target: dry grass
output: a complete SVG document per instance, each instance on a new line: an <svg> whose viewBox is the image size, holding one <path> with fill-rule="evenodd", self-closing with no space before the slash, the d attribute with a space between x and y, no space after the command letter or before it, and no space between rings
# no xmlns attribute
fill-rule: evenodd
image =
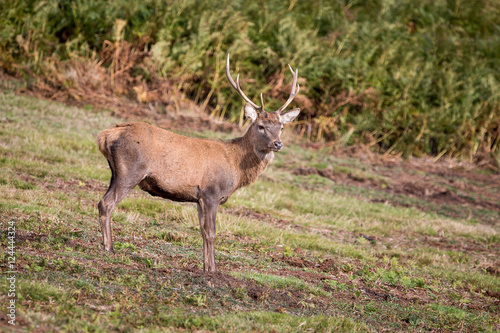
<svg viewBox="0 0 500 333"><path fill-rule="evenodd" d="M306 150L296 145L288 145L257 183L238 192L218 211L216 253L220 272L215 275L202 273L201 239L194 206L156 199L138 190L124 200L113 215L116 255L102 252L96 205L106 188L110 173L95 144L95 135L101 129L120 121L106 113L66 106L3 92L1 111L5 118L0 124L0 221L14 221L17 229L18 329L26 332L33 326L40 332L63 331L179 331L262 331L273 329L279 332L302 331L361 331L498 330L498 224L488 224L490 211L482 221L443 215L440 211L422 210L418 207L432 208L424 197L411 199L419 206L403 207L382 188L370 188L337 182L317 175L294 175L294 166L312 167L320 162L332 165L331 170L348 171L375 183L384 179L378 172L393 172L396 177L401 169L369 164L328 152ZM469 171L462 179L467 183L474 183L492 198L497 194L496 188L479 187L485 181L496 182L498 177ZM8 298L3 284L0 289L2 302ZM371 201L375 194L387 201ZM6 262L5 253L0 253L0 263ZM205 134L214 137L225 135L220 133ZM466 212L470 207L456 206ZM5 320L4 312L0 312L0 320Z"/></svg>

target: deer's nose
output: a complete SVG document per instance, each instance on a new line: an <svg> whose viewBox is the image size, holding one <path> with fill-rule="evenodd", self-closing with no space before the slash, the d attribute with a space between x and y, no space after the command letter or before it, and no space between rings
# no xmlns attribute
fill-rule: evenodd
<svg viewBox="0 0 500 333"><path fill-rule="evenodd" d="M279 150L283 148L283 143L280 141L275 141L274 143L274 147Z"/></svg>

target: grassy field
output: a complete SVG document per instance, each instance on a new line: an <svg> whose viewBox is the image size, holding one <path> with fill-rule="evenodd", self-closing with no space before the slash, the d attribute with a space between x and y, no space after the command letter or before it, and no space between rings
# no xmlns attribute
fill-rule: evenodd
<svg viewBox="0 0 500 333"><path fill-rule="evenodd" d="M500 177L485 171L446 167L417 160L391 163L337 155L330 151L289 144L291 137L284 137L285 148L255 184L237 192L219 210L217 222L216 255L219 273L205 275L202 270L202 244L195 206L156 199L136 189L121 203L112 216L116 252L113 256L102 251L97 204L106 190L110 175L105 159L98 151L94 138L99 131L121 121L102 111L98 112L91 108L77 108L0 91L0 235L2 244L7 244L9 223L15 225L16 313L16 327L7 324L8 285L3 279L0 289L2 331L61 332L254 331L297 332L437 331L491 332L500 330L500 236ZM184 134L226 138L232 135L208 132L192 133L187 129ZM1 271L7 271L8 253L3 245L0 257Z"/></svg>

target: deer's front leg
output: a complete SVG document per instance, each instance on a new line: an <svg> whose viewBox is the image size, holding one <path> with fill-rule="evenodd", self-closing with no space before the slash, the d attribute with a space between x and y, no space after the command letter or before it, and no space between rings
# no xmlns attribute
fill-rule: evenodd
<svg viewBox="0 0 500 333"><path fill-rule="evenodd" d="M198 214L201 232L203 240L204 271L211 272L215 272L216 270L214 248L214 243L216 231L215 225L216 215L217 208L218 204L212 200L206 199L200 199L197 206L198 210Z"/></svg>

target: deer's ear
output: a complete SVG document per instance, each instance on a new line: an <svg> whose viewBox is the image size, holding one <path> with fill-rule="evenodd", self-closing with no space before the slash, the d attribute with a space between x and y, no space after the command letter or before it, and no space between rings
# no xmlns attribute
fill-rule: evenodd
<svg viewBox="0 0 500 333"><path fill-rule="evenodd" d="M244 107L245 115L248 118L252 120L254 123L257 118L257 111L253 106L248 103L246 103Z"/></svg>
<svg viewBox="0 0 500 333"><path fill-rule="evenodd" d="M291 110L280 116L280 119L283 124L286 124L291 122L298 116L300 112L300 108L296 108L296 109Z"/></svg>

